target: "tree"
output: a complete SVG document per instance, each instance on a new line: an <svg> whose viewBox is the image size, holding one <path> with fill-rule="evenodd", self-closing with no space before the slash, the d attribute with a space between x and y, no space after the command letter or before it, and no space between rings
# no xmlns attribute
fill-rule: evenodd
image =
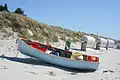
<svg viewBox="0 0 120 80"><path fill-rule="evenodd" d="M2 8L4 8L1 4L0 7L0 11L1 11L5 10Z"/></svg>
<svg viewBox="0 0 120 80"><path fill-rule="evenodd" d="M8 4L5 4L3 9L8 12L9 11L7 5Z"/></svg>
<svg viewBox="0 0 120 80"><path fill-rule="evenodd" d="M15 11L15 13L24 15L24 12L21 8L17 8Z"/></svg>
<svg viewBox="0 0 120 80"><path fill-rule="evenodd" d="M8 12L9 11L6 3L3 7L3 5L0 5L0 11L7 11Z"/></svg>

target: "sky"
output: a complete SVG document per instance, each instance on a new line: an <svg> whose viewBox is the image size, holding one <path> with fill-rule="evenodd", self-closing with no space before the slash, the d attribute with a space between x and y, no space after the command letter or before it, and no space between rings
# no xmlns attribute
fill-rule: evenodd
<svg viewBox="0 0 120 80"><path fill-rule="evenodd" d="M71 29L75 31L87 32L88 33L97 34L98 32L98 35L112 38L120 40L120 0L0 0L0 4L3 5L4 5L6 2L10 11L15 11L16 8L21 8L26 12L24 13L28 15L27 16L42 23L49 24L47 25L62 26L60 27Z"/></svg>

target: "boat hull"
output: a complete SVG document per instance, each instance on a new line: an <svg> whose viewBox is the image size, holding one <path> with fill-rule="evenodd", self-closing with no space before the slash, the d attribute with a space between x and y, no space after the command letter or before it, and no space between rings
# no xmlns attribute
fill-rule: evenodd
<svg viewBox="0 0 120 80"><path fill-rule="evenodd" d="M24 42L23 40L19 39L18 42L18 48L21 53L25 55L26 55L39 59L49 63L61 66L69 68L82 69L95 69L96 70L98 68L99 64L99 62L94 62L84 61L78 60L74 60L67 58L53 55L44 53L45 52L40 52L40 51L34 48L33 48Z"/></svg>

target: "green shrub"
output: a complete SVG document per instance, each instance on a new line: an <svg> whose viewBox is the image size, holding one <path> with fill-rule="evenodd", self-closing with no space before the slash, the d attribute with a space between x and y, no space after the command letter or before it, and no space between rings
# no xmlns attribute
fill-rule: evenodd
<svg viewBox="0 0 120 80"><path fill-rule="evenodd" d="M53 36L53 40L54 42L58 42L58 37L57 36Z"/></svg>
<svg viewBox="0 0 120 80"><path fill-rule="evenodd" d="M17 8L15 11L15 13L24 15L24 12L21 8Z"/></svg>
<svg viewBox="0 0 120 80"><path fill-rule="evenodd" d="M61 40L66 41L66 38L64 37L60 37Z"/></svg>
<svg viewBox="0 0 120 80"><path fill-rule="evenodd" d="M7 5L6 3L4 6L0 5L0 11L5 11L9 12Z"/></svg>
<svg viewBox="0 0 120 80"><path fill-rule="evenodd" d="M3 11L4 10L4 6L0 5L0 11Z"/></svg>

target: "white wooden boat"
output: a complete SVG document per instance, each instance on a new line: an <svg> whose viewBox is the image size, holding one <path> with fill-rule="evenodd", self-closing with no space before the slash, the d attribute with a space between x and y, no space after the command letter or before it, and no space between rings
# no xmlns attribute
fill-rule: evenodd
<svg viewBox="0 0 120 80"><path fill-rule="evenodd" d="M81 60L73 60L69 58L63 57L58 56L49 54L42 52L41 51L34 48L26 43L24 40L20 39L18 41L18 48L21 53L25 55L31 56L38 59L42 60L49 63L65 67L69 68L82 69L91 69L96 70L98 67L100 63L99 64L99 60L98 62L94 62Z"/></svg>

